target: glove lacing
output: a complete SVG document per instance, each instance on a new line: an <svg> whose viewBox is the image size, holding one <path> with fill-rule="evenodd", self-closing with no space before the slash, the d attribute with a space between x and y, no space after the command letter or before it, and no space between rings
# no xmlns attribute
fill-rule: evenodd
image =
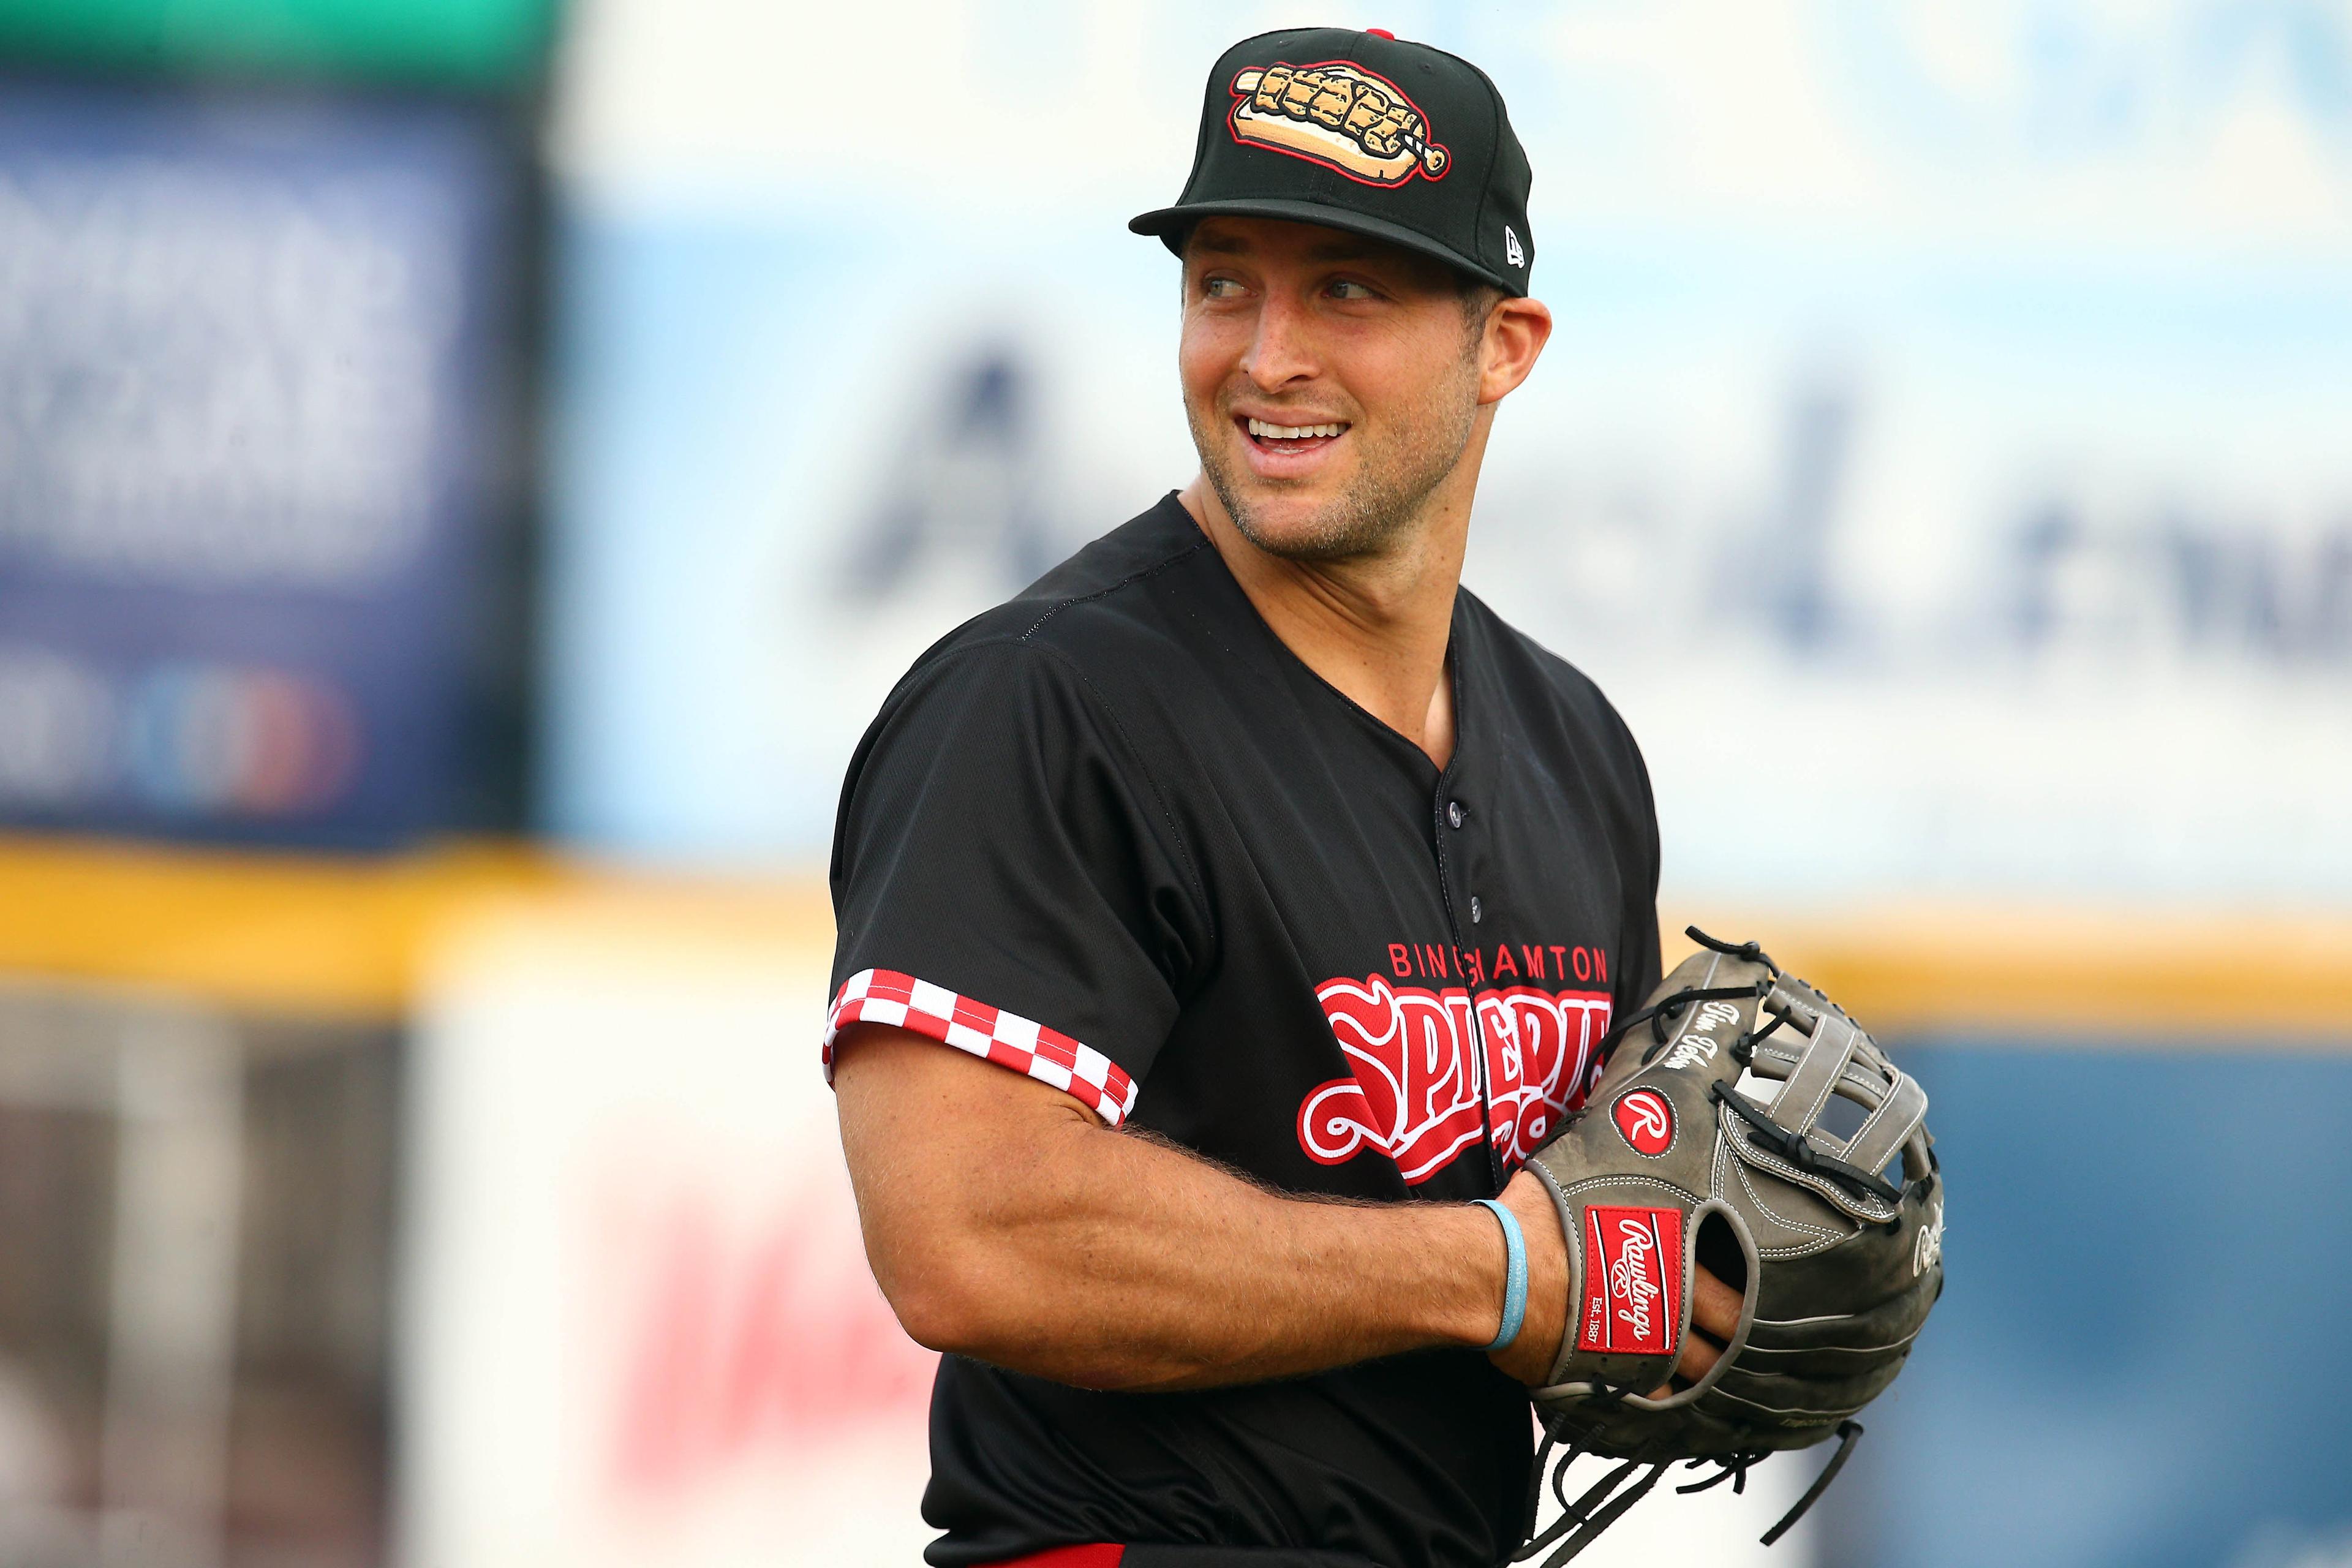
<svg viewBox="0 0 2352 1568"><path fill-rule="evenodd" d="M1730 987L1686 987L1624 1016L1603 1037L1598 1050L1599 1058L1606 1063L1625 1034L1642 1023L1651 1024L1654 1039L1643 1058L1645 1065L1665 1046L1667 1026L1694 1003L1738 1000L1767 995L1782 971L1756 942L1732 944L1712 938L1694 925L1686 928L1686 935L1707 949L1748 962L1763 963L1769 973L1766 978L1751 985ZM1780 1026L1778 1017L1767 1028L1743 1039L1742 1044L1750 1047Z"/></svg>
<svg viewBox="0 0 2352 1568"><path fill-rule="evenodd" d="M1563 1511L1560 1518L1528 1542L1512 1559L1522 1563L1559 1542L1540 1568L1559 1568L1578 1555L1654 1488L1672 1460L1654 1462L1628 1487L1624 1483L1645 1466L1638 1460L1622 1461L1573 1502L1566 1494L1566 1477L1574 1461L1591 1452L1580 1438L1570 1438L1555 1466L1549 1462L1559 1439L1548 1429L1531 1473L1526 1512L1526 1529L1532 1533L1538 1516L1547 1468L1550 1472L1551 1489ZM1759 1539L1763 1545L1771 1546L1804 1517L1842 1469L1864 1428L1850 1418L1838 1424L1839 1446L1832 1458L1793 1506ZM1675 1489L1678 1493L1698 1493L1731 1479L1735 1493L1743 1493L1748 1469L1771 1454L1769 1449L1691 1458L1685 1468L1695 1469L1712 1463L1719 1468L1715 1475Z"/></svg>

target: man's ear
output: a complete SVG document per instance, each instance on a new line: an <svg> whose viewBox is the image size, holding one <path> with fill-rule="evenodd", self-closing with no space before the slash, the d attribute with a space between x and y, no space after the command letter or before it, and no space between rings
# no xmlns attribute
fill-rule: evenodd
<svg viewBox="0 0 2352 1568"><path fill-rule="evenodd" d="M1517 389L1530 374L1550 335L1553 323L1549 308L1531 297L1515 297L1499 300L1488 312L1479 347L1479 402L1482 405L1495 404Z"/></svg>

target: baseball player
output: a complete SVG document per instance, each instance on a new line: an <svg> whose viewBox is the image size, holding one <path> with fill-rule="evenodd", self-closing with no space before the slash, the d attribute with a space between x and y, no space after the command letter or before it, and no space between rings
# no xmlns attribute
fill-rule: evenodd
<svg viewBox="0 0 2352 1568"><path fill-rule="evenodd" d="M1132 220L1181 259L1181 385L1202 468L1193 480L926 652L889 696L849 764L831 867L839 936L825 1051L871 1266L908 1332L943 1352L931 1406L930 1563L1071 1567L1497 1564L1523 1540L1532 1445L1527 1394L1563 1342L1568 1260L1548 1197L1519 1164L1591 1085L1602 1034L1659 982L1654 805L1635 742L1591 682L1458 586L1476 482L1497 407L1534 370L1551 322L1529 288L1528 167L1494 84L1463 58L1382 33L1318 29L1267 33L1230 48L1212 72L1191 175L1178 203ZM1705 1373L1739 1298L1702 1272L1682 1376Z"/></svg>

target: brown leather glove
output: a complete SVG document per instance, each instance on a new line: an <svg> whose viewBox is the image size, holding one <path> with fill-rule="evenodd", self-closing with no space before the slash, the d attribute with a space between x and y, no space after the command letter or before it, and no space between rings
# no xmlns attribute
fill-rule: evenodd
<svg viewBox="0 0 2352 1568"><path fill-rule="evenodd" d="M1555 1200L1571 1262L1568 1329L1546 1385L1532 1392L1548 1433L1528 1505L1530 1531L1550 1454L1566 1445L1551 1483L1567 1513L1520 1552L1528 1558L1559 1542L1544 1568L1571 1559L1680 1460L1717 1470L1682 1491L1744 1479L1747 1467L1771 1453L1841 1436L1840 1449L1797 1506L1763 1540L1775 1542L1825 1489L1862 1430L1851 1418L1895 1379L1942 1287L1943 1192L1925 1121L1926 1096L1843 1011L1750 944L1723 944L1691 928L1701 946L1613 1033L1602 1074L1586 1107L1529 1161ZM1690 1325L1691 1279L1698 1264L1742 1293L1738 1327L1723 1355L1696 1384L1669 1383ZM1568 1465L1586 1453L1621 1463L1575 1502L1564 1489Z"/></svg>

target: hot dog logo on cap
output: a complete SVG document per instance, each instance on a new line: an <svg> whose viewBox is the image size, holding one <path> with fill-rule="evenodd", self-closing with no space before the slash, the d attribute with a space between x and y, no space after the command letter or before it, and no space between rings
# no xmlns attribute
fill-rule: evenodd
<svg viewBox="0 0 2352 1568"><path fill-rule="evenodd" d="M1443 177L1451 161L1446 148L1433 142L1427 120L1415 103L1384 78L1347 62L1332 61L1306 66L1277 63L1239 71L1230 87L1236 99L1228 121L1235 142L1261 145L1330 167L1367 184L1393 188L1419 174L1432 180Z"/></svg>

